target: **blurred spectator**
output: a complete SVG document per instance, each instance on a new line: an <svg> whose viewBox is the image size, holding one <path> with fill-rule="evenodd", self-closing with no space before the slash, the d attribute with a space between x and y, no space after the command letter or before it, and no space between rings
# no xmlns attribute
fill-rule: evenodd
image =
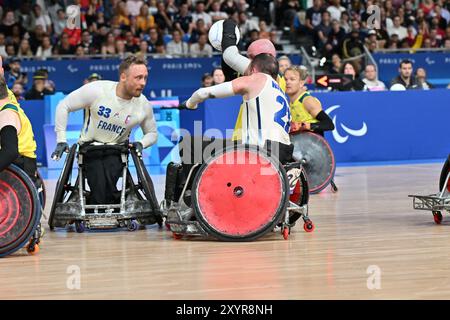
<svg viewBox="0 0 450 320"><path fill-rule="evenodd" d="M164 31L168 29L172 28L172 20L170 19L166 10L166 7L163 1L161 1L157 3L157 12L154 16L155 22L159 29L159 30Z"/></svg>
<svg viewBox="0 0 450 320"><path fill-rule="evenodd" d="M32 87L25 95L25 99L28 100L42 100L44 99L44 95L50 95L54 93L52 92L45 87L45 80L47 80L46 76L45 75L42 71L39 70L34 73L33 78L33 83Z"/></svg>
<svg viewBox="0 0 450 320"><path fill-rule="evenodd" d="M399 37L398 38L400 41L407 37L407 29L401 25L401 21L399 16L397 14L394 18L393 22L393 26L387 28L387 31L390 37L391 36L394 34L395 34Z"/></svg>
<svg viewBox="0 0 450 320"><path fill-rule="evenodd" d="M17 100L17 101L24 100L25 98L23 94L24 94L24 89L22 84L18 82L16 82L12 87L12 89L11 89L15 96Z"/></svg>
<svg viewBox="0 0 450 320"><path fill-rule="evenodd" d="M131 31L126 31L125 36L125 46L126 52L130 52L132 53L138 51L139 47L138 44L138 40L133 34Z"/></svg>
<svg viewBox="0 0 450 320"><path fill-rule="evenodd" d="M342 71L341 73L352 76L352 81L346 85L343 86L342 90L345 91L360 91L364 89L365 83L360 79L359 78L358 71L356 66L357 65L352 62L348 61L343 64Z"/></svg>
<svg viewBox="0 0 450 320"><path fill-rule="evenodd" d="M136 53L145 57L149 52L150 54L150 48L147 41L143 40L141 40L139 47L139 51Z"/></svg>
<svg viewBox="0 0 450 320"><path fill-rule="evenodd" d="M411 61L409 60L403 60L400 62L399 71L399 75L391 81L391 90L394 85L400 85L404 87L402 88L409 89L417 89L418 87L417 81L415 77L411 74L413 74L413 66Z"/></svg>
<svg viewBox="0 0 450 320"><path fill-rule="evenodd" d="M48 12L50 19L54 24L58 19L59 14L58 11L63 10L63 9L58 0L51 0L49 1L50 5L48 7ZM95 1L90 1L93 2Z"/></svg>
<svg viewBox="0 0 450 320"><path fill-rule="evenodd" d="M191 45L190 50L191 55L195 57L204 56L208 56L208 57L212 56L213 49L212 49L211 45L207 43L208 39L206 34L201 34L198 39L198 42Z"/></svg>
<svg viewBox="0 0 450 320"><path fill-rule="evenodd" d="M97 54L99 50L94 45L93 39L91 33L88 31L83 31L81 41L80 46L82 46L85 54L87 55L91 54Z"/></svg>
<svg viewBox="0 0 450 320"><path fill-rule="evenodd" d="M207 73L203 75L201 81L201 87L209 87L213 85L213 77L208 73Z"/></svg>
<svg viewBox="0 0 450 320"><path fill-rule="evenodd" d="M208 29L212 24L212 20L211 16L207 13L205 11L205 3L202 1L197 1L195 5L195 11L192 15L193 20L194 24L198 19L202 19L207 27Z"/></svg>
<svg viewBox="0 0 450 320"><path fill-rule="evenodd" d="M48 70L44 68L39 69L37 71L45 77L45 83L44 87L53 94L55 91L56 86L54 82L48 78L49 74L48 75Z"/></svg>
<svg viewBox="0 0 450 320"><path fill-rule="evenodd" d="M172 39L167 45L167 54L174 55L186 54L189 53L189 49L187 43L183 42L182 39L180 31L176 30L175 29L172 33Z"/></svg>
<svg viewBox="0 0 450 320"><path fill-rule="evenodd" d="M221 83L225 82L225 76L223 72L222 68L218 67L219 68L215 68L212 73L213 81L213 85L221 84Z"/></svg>
<svg viewBox="0 0 450 320"><path fill-rule="evenodd" d="M221 10L221 1L219 0L214 0L211 5L210 7L211 9L209 13L211 17L213 23L219 20L226 19L228 18L228 14L226 12L222 11Z"/></svg>
<svg viewBox="0 0 450 320"><path fill-rule="evenodd" d="M2 33L0 33L0 56L4 58L8 57L7 56L6 49L6 44L5 35Z"/></svg>
<svg viewBox="0 0 450 320"><path fill-rule="evenodd" d="M343 58L346 58L345 59L358 56L364 53L364 47L363 43L360 39L358 30L354 29L349 36L343 41L342 50Z"/></svg>
<svg viewBox="0 0 450 320"><path fill-rule="evenodd" d="M265 21L264 20L260 20L258 25L260 30L259 35L260 35L260 39L270 39L270 32L268 27Z"/></svg>
<svg viewBox="0 0 450 320"><path fill-rule="evenodd" d="M328 36L332 29L330 19L330 13L327 11L323 11L322 16L321 23L316 27L317 37L318 38L317 45L321 50L325 45L328 40Z"/></svg>
<svg viewBox="0 0 450 320"><path fill-rule="evenodd" d="M349 15L345 10L343 13L342 11L340 22L341 27L343 28L346 33L349 33L351 30L350 19Z"/></svg>
<svg viewBox="0 0 450 320"><path fill-rule="evenodd" d="M418 68L416 71L416 78L419 89L420 88L424 90L434 89L434 86L426 80L426 72L424 68Z"/></svg>
<svg viewBox="0 0 450 320"><path fill-rule="evenodd" d="M331 65L329 68L328 73L331 74L338 74L341 72L342 66L342 61L339 55L337 54L333 54L331 60Z"/></svg>
<svg viewBox="0 0 450 320"><path fill-rule="evenodd" d="M125 1L119 1L117 5L116 6L115 15L117 18L117 22L121 27L125 28L130 26L130 15Z"/></svg>
<svg viewBox="0 0 450 320"><path fill-rule="evenodd" d="M270 36L269 40L273 43L274 46L276 51L283 51L283 45L280 44L278 40L278 35L277 31L274 30L270 32Z"/></svg>
<svg viewBox="0 0 450 320"><path fill-rule="evenodd" d="M21 63L20 65L21 60L16 57L14 57L10 59L9 64L9 71L6 76L6 79L8 88L11 88L15 82L22 84L25 88L25 86L27 82L27 77L25 73L20 73Z"/></svg>
<svg viewBox="0 0 450 320"><path fill-rule="evenodd" d="M140 32L147 33L149 29L155 26L155 22L154 18L149 12L149 8L147 4L143 4L140 8L139 15L136 19L137 28L137 32L142 33Z"/></svg>
<svg viewBox="0 0 450 320"><path fill-rule="evenodd" d="M67 24L67 21L64 10L60 9L57 12L57 17L54 21L53 19L54 33L58 36L60 36Z"/></svg>
<svg viewBox="0 0 450 320"><path fill-rule="evenodd" d="M15 47L13 44L7 44L6 47L6 53L8 57L12 57L16 56L16 52Z"/></svg>
<svg viewBox="0 0 450 320"><path fill-rule="evenodd" d="M20 7L15 13L17 20L19 21L22 28L27 31L33 31L32 26L33 20L31 12L31 5L29 1L22 1Z"/></svg>
<svg viewBox="0 0 450 320"><path fill-rule="evenodd" d="M62 33L60 41L56 47L55 45L54 53L58 55L71 55L75 53L75 48L71 45L69 39L69 35L66 33Z"/></svg>
<svg viewBox="0 0 450 320"><path fill-rule="evenodd" d="M75 48L75 53L76 59L85 59L87 58L83 46L79 45Z"/></svg>
<svg viewBox="0 0 450 320"><path fill-rule="evenodd" d="M183 3L180 7L179 13L175 15L173 24L174 28L185 33L189 33L189 35L192 31L193 27L192 23L193 19L189 11L189 8L187 3Z"/></svg>
<svg viewBox="0 0 450 320"><path fill-rule="evenodd" d="M257 23L253 20L248 19L248 16L246 12L240 12L239 15L239 22L238 24L242 38L245 38L250 31L255 30L259 31L259 27Z"/></svg>
<svg viewBox="0 0 450 320"><path fill-rule="evenodd" d="M311 33L318 26L320 25L322 17L322 13L326 10L323 7L323 1L321 0L314 0L313 2L313 6L310 8L306 10L306 16L305 25Z"/></svg>
<svg viewBox="0 0 450 320"><path fill-rule="evenodd" d="M126 50L125 41L121 40L117 40L116 43L116 54L120 56L122 59L126 54L127 53Z"/></svg>
<svg viewBox="0 0 450 320"><path fill-rule="evenodd" d="M164 47L163 41L158 32L156 28L151 28L149 31L149 38L148 42L149 46L149 49L151 53L155 53L156 51L156 46L159 45Z"/></svg>
<svg viewBox="0 0 450 320"><path fill-rule="evenodd" d="M140 12L140 10L144 3L144 1L140 0L127 0L126 3L127 8L129 15L134 16L138 16Z"/></svg>
<svg viewBox="0 0 450 320"><path fill-rule="evenodd" d="M43 39L42 42L41 46L39 46L36 53L36 57L39 59L43 59L44 60L52 55L52 51L53 47L52 48L50 37L46 35Z"/></svg>
<svg viewBox="0 0 450 320"><path fill-rule="evenodd" d="M424 0L420 3L419 8L423 11L425 15L429 15L429 13L433 10L434 6L433 0Z"/></svg>
<svg viewBox="0 0 450 320"><path fill-rule="evenodd" d="M17 56L21 58L26 57L33 57L33 53L31 49L29 41L26 39L22 39L19 46Z"/></svg>
<svg viewBox="0 0 450 320"><path fill-rule="evenodd" d="M288 56L284 55L278 58L279 68L279 73L280 75L284 75L285 70L290 67L291 67L292 64L290 59Z"/></svg>
<svg viewBox="0 0 450 320"><path fill-rule="evenodd" d="M381 81L377 79L377 74L375 66L371 64L370 64L366 66L365 71L365 77L362 81L365 83L363 90L366 91L381 91L386 90L386 88L385 84Z"/></svg>
<svg viewBox="0 0 450 320"><path fill-rule="evenodd" d="M36 26L41 25L43 29L44 32L51 34L52 32L52 23L48 14L42 12L42 9L40 5L36 4L33 7L33 12L32 19L33 17L32 24L34 26Z"/></svg>
<svg viewBox="0 0 450 320"><path fill-rule="evenodd" d="M195 22L195 26L192 30L191 35L189 41L190 43L194 43L198 41L199 36L202 34L208 34L208 28L207 28L203 19L198 19L196 23Z"/></svg>
<svg viewBox="0 0 450 320"><path fill-rule="evenodd" d="M116 54L117 52L116 47L116 43L114 35L110 32L111 33L108 33L106 37L106 41L102 44L101 51L102 54Z"/></svg>
<svg viewBox="0 0 450 320"><path fill-rule="evenodd" d="M0 32L4 34L7 37L12 35L12 27L18 24L15 18L14 13L12 10L6 10L3 15L3 17L2 21L0 25Z"/></svg>
<svg viewBox="0 0 450 320"><path fill-rule="evenodd" d="M235 1L231 0L224 0L221 6L221 11L222 11L228 14L228 15L232 15L234 13L238 11L237 5L236 5Z"/></svg>
<svg viewBox="0 0 450 320"><path fill-rule="evenodd" d="M340 20L342 12L346 11L345 8L340 5L341 0L331 0L330 6L327 9L327 10L330 14L331 18L331 20Z"/></svg>

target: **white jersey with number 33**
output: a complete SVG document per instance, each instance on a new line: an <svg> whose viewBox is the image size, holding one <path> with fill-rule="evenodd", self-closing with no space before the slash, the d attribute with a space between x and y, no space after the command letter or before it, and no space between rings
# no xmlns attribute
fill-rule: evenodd
<svg viewBox="0 0 450 320"><path fill-rule="evenodd" d="M68 113L81 109L86 109L86 116L84 125L79 140L80 143L89 142L97 142L111 144L119 144L125 142L128 138L131 131L135 126L140 126L144 132L144 136L141 142L145 148L156 142L157 137L156 124L150 103L144 95L127 100L121 98L116 95L117 82L109 81L95 81L84 86L68 95L57 107L55 128L58 142L65 142L65 133L67 122Z"/></svg>
<svg viewBox="0 0 450 320"><path fill-rule="evenodd" d="M249 100L244 100L242 118L242 130L241 134L243 143L255 145L264 146L266 140L270 140L288 145L291 143L289 136L290 122L291 118L288 99L275 80L266 74L266 82L260 93L255 97Z"/></svg>

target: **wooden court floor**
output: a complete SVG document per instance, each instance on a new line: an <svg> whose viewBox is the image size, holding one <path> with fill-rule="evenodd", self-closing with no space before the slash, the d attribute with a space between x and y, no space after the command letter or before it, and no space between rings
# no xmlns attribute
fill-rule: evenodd
<svg viewBox="0 0 450 320"><path fill-rule="evenodd" d="M441 164L426 164L337 168L336 181L340 190L335 195L328 190L310 199L310 215L316 226L315 233L306 234L300 224L295 227L288 242L279 234L271 234L257 241L249 243L228 243L199 240L174 240L169 231L152 227L134 232L122 231L77 233L73 230L47 231L39 255L29 257L24 250L0 260L0 299L246 299L448 299L450 295L450 217L444 215L443 225L434 225L431 213L414 211L408 193L436 193ZM155 180L158 197L162 197L164 177L159 175ZM55 180L47 180L48 191L54 189ZM49 191L48 202L53 195Z"/></svg>

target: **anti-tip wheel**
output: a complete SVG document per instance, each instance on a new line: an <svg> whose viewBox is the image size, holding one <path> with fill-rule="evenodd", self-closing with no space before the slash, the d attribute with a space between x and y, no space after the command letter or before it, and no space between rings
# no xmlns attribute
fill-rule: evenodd
<svg viewBox="0 0 450 320"><path fill-rule="evenodd" d="M435 223L437 224L441 224L441 223L443 219L443 217L440 211L433 211L433 218Z"/></svg>
<svg viewBox="0 0 450 320"><path fill-rule="evenodd" d="M310 221L308 221L304 223L304 230L309 233L314 231L315 227L315 225Z"/></svg>
<svg viewBox="0 0 450 320"><path fill-rule="evenodd" d="M282 231L283 238L286 240L288 240L290 232L289 228L288 227L284 227Z"/></svg>

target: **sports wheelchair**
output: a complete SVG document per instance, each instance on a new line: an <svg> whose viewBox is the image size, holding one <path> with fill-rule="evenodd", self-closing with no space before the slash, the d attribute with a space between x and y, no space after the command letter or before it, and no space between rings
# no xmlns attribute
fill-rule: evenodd
<svg viewBox="0 0 450 320"><path fill-rule="evenodd" d="M165 198L162 204L167 226L173 233L175 239L179 239L185 235L195 235L205 237L211 237L224 241L249 241L254 240L279 227L284 239L288 239L291 229L301 216L304 221L304 230L311 233L315 228L308 215L308 202L309 196L307 179L300 162L281 165L278 160L268 154L266 150L247 145L236 145L223 149L209 157L203 164L194 164L188 172L183 172L183 165L171 163L167 167Z"/></svg>
<svg viewBox="0 0 450 320"><path fill-rule="evenodd" d="M9 255L26 246L26 249L29 254L35 254L39 252L39 245L41 240L42 232L40 221L45 205L45 187L39 174L35 183L22 169L15 165L11 165L0 173L0 257Z"/></svg>
<svg viewBox="0 0 450 320"><path fill-rule="evenodd" d="M450 155L449 155L441 171L439 182L439 192L435 194L427 195L408 195L413 198L413 208L418 210L422 210L431 211L433 215L433 218L436 224L441 224L442 220L443 220L442 211L450 212Z"/></svg>
<svg viewBox="0 0 450 320"><path fill-rule="evenodd" d="M321 135L308 131L303 131L301 132L295 132L290 134L291 143L294 145L294 152L293 156L296 161L301 161L308 178L309 188L310 195L319 193L329 185L331 185L331 190L334 194L339 190L334 180L336 165L333 151L327 141Z"/></svg>
<svg viewBox="0 0 450 320"><path fill-rule="evenodd" d="M151 225L157 223L161 228L163 221L162 214L157 201L152 181L145 167L142 159L133 148L129 148L128 143L121 145L86 145L80 146L76 144L72 145L67 156L60 176L58 180L48 222L51 231L56 227L64 227L75 223L75 228L78 233L84 232L86 228L91 229L127 228L130 232L138 229L139 225ZM123 164L119 204L87 204L91 193L86 187L87 183L83 165L83 158L88 152L106 150L115 150L120 153ZM130 154L136 168L137 178L137 183L135 183L128 167L128 158ZM77 177L72 184L72 169L76 154L79 168Z"/></svg>

